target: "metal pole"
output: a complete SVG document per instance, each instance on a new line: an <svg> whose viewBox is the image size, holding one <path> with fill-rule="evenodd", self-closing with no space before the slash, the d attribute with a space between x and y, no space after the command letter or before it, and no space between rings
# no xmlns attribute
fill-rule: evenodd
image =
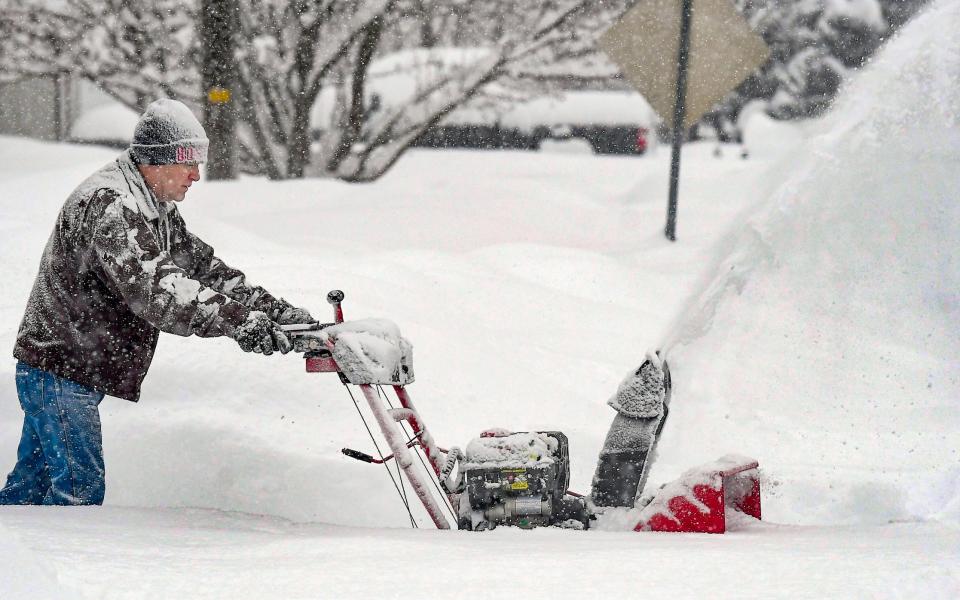
<svg viewBox="0 0 960 600"><path fill-rule="evenodd" d="M683 0L682 5L676 94L675 107L673 119L673 135L667 220L665 234L668 240L676 241L677 204L680 163L680 154L684 132L685 106L689 52L690 32L692 20L693 0Z"/></svg>
<svg viewBox="0 0 960 600"><path fill-rule="evenodd" d="M212 180L236 179L236 158L235 117L232 94L236 68L234 54L235 34L238 22L237 6L235 0L203 0L201 7L201 38L203 45L202 86L205 97L204 110L204 125L210 144L205 175Z"/></svg>

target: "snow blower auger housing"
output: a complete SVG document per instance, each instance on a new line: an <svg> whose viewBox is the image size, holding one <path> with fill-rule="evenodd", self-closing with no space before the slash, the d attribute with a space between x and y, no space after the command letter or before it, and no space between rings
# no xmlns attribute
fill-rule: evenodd
<svg viewBox="0 0 960 600"><path fill-rule="evenodd" d="M734 510L760 519L760 484L757 461L732 454L687 472L677 480L661 487L654 496L641 496L668 411L671 388L669 368L657 353L649 355L639 368L627 376L608 403L617 412L601 451L589 498L568 490L570 475L569 441L558 431L515 432L499 429L485 431L462 450L437 447L405 387L414 381L411 346L391 321L372 319L344 322L341 305L345 294L335 289L326 298L333 307L335 323L284 326L298 352L304 355L307 373L336 372L356 404L351 385L360 389L392 453L384 457L370 432L379 457L347 448L342 453L359 461L384 465L406 507L412 526L417 526L401 477L401 470L436 527L482 530L504 525L521 527L556 526L583 529L724 533L727 511ZM385 387L392 389L399 404L395 407ZM396 477L387 463L396 464Z"/></svg>

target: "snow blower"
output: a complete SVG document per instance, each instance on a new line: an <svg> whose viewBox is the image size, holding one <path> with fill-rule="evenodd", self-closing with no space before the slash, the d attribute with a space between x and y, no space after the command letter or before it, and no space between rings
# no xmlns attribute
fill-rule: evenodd
<svg viewBox="0 0 960 600"><path fill-rule="evenodd" d="M417 527L403 480L407 480L437 529L485 530L503 525L524 528L551 526L579 529L599 528L617 530L725 533L729 510L761 519L758 461L732 454L691 470L651 494L643 494L658 439L666 421L672 388L669 366L657 353L648 354L642 365L623 381L608 403L616 412L599 457L589 496L570 491L569 440L559 431L516 432L502 429L485 430L463 449L438 447L406 389L414 380L412 348L391 321L372 319L344 322L342 305L344 293L336 289L326 296L334 311L334 323L285 326L297 352L303 354L308 373L337 373L352 399L376 449L377 456L347 448L342 452L353 459L384 466L405 506L412 526ZM384 455L356 400L352 387L359 388L391 452Z"/></svg>

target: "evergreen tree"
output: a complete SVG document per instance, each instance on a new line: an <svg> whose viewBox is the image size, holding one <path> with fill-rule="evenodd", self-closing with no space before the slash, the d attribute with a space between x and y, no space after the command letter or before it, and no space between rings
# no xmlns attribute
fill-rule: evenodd
<svg viewBox="0 0 960 600"><path fill-rule="evenodd" d="M831 104L848 72L863 65L889 36L921 9L928 0L736 0L737 7L770 47L771 55L767 63L726 98L705 120L712 123L732 123L745 103L758 99L766 101L770 115L779 118L804 118L819 115Z"/></svg>

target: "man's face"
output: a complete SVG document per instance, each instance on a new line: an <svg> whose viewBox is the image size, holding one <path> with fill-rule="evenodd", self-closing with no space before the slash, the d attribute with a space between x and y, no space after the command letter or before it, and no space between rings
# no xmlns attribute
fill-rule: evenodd
<svg viewBox="0 0 960 600"><path fill-rule="evenodd" d="M158 200L178 202L183 200L190 186L200 179L199 164L172 164L170 165L139 165L139 169L145 181Z"/></svg>

